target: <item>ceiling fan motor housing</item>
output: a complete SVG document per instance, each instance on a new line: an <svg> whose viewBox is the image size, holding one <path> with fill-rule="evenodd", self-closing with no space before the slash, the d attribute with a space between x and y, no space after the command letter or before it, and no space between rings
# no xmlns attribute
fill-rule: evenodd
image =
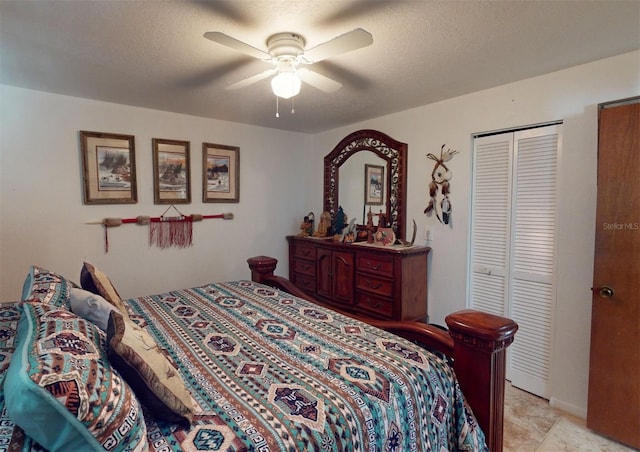
<svg viewBox="0 0 640 452"><path fill-rule="evenodd" d="M272 58L277 61L282 60L295 60L304 53L305 40L300 35L286 32L288 33L277 33L268 38L267 43L268 51Z"/></svg>

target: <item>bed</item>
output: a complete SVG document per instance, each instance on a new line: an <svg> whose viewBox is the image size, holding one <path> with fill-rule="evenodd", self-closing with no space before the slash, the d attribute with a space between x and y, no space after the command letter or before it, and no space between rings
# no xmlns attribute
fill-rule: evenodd
<svg viewBox="0 0 640 452"><path fill-rule="evenodd" d="M210 284L122 301L108 276L86 263L80 278L84 291L61 275L33 266L24 284L22 302L0 306L0 447L4 450L242 451L353 450L501 450L504 349L512 340L517 326L510 320L468 311L455 314L449 319L451 335L440 329L417 324L371 324L322 307L296 293L288 281L274 275L276 260L262 256L248 259L253 279ZM79 292L96 294L89 310L79 309ZM472 373L459 370L468 365L477 366ZM414 343L429 345L436 354Z"/></svg>

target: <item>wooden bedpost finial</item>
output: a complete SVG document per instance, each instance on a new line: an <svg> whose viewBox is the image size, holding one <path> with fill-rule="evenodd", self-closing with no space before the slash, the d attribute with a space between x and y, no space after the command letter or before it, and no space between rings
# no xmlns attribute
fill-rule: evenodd
<svg viewBox="0 0 640 452"><path fill-rule="evenodd" d="M277 259L271 257L265 256L256 256L248 259L247 261L251 270L251 276L252 280L259 283L263 283L266 277L273 276L275 269L277 265Z"/></svg>
<svg viewBox="0 0 640 452"><path fill-rule="evenodd" d="M457 374L460 385L470 405L474 407L474 413L480 426L484 432L489 450L493 452L501 452L503 445L503 427L506 362L506 348L513 342L518 326L512 319L468 309L449 314L445 319L454 343L454 367L459 366L474 370L473 372Z"/></svg>

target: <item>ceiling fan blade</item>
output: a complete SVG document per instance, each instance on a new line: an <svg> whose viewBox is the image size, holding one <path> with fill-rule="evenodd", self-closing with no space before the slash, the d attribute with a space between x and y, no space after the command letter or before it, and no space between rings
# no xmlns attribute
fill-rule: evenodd
<svg viewBox="0 0 640 452"><path fill-rule="evenodd" d="M358 28L317 46L304 52L304 59L309 63L314 63L341 54L367 46L373 43L373 38L371 34L364 29Z"/></svg>
<svg viewBox="0 0 640 452"><path fill-rule="evenodd" d="M227 86L226 90L232 90L241 88L245 87L276 74L278 69L273 68L268 70L267 70L253 76L249 77Z"/></svg>
<svg viewBox="0 0 640 452"><path fill-rule="evenodd" d="M318 73L305 68L301 68L296 72L302 81L323 91L328 93L332 93L338 90L342 87L342 84L332 79Z"/></svg>
<svg viewBox="0 0 640 452"><path fill-rule="evenodd" d="M270 61L271 56L267 53L221 32L206 32L203 36L207 39L248 55L258 59Z"/></svg>

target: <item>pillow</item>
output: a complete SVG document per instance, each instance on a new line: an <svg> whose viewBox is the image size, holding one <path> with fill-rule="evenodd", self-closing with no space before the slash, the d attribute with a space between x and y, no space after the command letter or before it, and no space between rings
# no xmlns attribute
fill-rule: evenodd
<svg viewBox="0 0 640 452"><path fill-rule="evenodd" d="M20 318L21 310L18 303L1 303L0 306L0 405L2 402L1 389L4 378L15 349L18 322ZM0 426L3 425L1 419ZM0 445L0 450L3 448ZM0 413L0 419L2 418Z"/></svg>
<svg viewBox="0 0 640 452"><path fill-rule="evenodd" d="M109 313L116 308L108 302L101 296L83 289L75 288L71 288L69 298L71 311L75 314L94 323L102 330L106 332L109 318Z"/></svg>
<svg viewBox="0 0 640 452"><path fill-rule="evenodd" d="M149 334L131 321L127 321L115 311L111 311L107 332L107 353L114 366L131 386L140 400L156 418L165 421L179 424L188 428L193 418L194 410L191 397L178 371L172 364Z"/></svg>
<svg viewBox="0 0 640 452"><path fill-rule="evenodd" d="M126 319L129 320L128 312L124 303L108 276L90 263L84 262L81 271L81 284L82 288L96 294L100 295L119 310Z"/></svg>
<svg viewBox="0 0 640 452"><path fill-rule="evenodd" d="M29 436L49 451L90 450L134 451L146 449L148 441L141 407L132 390L111 366L103 346L104 334L98 327L67 310L36 302L22 303L22 313L18 326L16 349L8 369L4 383L5 406L10 418Z"/></svg>
<svg viewBox="0 0 640 452"><path fill-rule="evenodd" d="M68 299L70 290L73 286L73 283L69 281L64 277L39 266L31 266L28 274L23 285L22 296L22 300L39 301L43 303L66 308L70 308Z"/></svg>

